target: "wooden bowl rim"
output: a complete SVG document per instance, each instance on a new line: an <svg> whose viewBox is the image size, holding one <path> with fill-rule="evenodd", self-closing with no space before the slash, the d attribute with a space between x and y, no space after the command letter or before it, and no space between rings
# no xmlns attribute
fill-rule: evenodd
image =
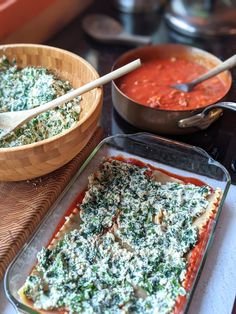
<svg viewBox="0 0 236 314"><path fill-rule="evenodd" d="M48 144L51 142L55 141L69 133L80 126L93 114L100 102L102 98L102 94L103 90L102 87L100 87L93 90L97 91L96 92L96 99L93 104L93 105L87 114L81 119L74 126L63 132L59 134L37 142L29 144L19 146L11 147L0 147L0 153L2 152L6 153L7 151L10 152L22 151L25 150L46 144ZM21 47L32 48L32 47L45 49L57 51L68 55L72 57L73 58L77 59L87 67L88 67L95 76L95 78L99 78L99 75L95 68L88 62L83 58L76 54L71 52L64 49L59 48L47 45L38 44L18 43L16 44L12 44L0 45L0 50L3 50L9 48Z"/></svg>

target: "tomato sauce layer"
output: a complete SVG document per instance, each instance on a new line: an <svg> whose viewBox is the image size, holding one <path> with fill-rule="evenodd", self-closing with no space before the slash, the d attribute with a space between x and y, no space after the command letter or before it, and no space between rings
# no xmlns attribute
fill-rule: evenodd
<svg viewBox="0 0 236 314"><path fill-rule="evenodd" d="M227 88L223 82L218 77L214 77L206 81L199 84L190 92L185 93L170 87L171 85L189 82L197 78L208 71L204 66L184 59L170 58L172 59L156 59L144 62L142 66L134 71L124 76L116 81L118 88L126 95L133 100L138 103L152 108L168 110L189 110L203 107L213 103L220 99L225 95Z"/></svg>

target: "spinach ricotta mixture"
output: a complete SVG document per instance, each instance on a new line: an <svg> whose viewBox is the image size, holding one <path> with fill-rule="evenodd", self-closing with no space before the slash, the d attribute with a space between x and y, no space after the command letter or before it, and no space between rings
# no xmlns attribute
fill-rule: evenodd
<svg viewBox="0 0 236 314"><path fill-rule="evenodd" d="M26 67L22 69L18 68L15 62L12 63L4 56L0 58L0 112L27 110L39 106L52 100L66 93L72 89L70 83L59 78L45 68L39 67ZM4 139L0 140L0 147L10 147L28 144L40 141L59 134L74 125L79 120L80 109L79 98L75 98L62 106L48 111L41 114L11 133ZM0 134L4 131L0 128Z"/></svg>
<svg viewBox="0 0 236 314"><path fill-rule="evenodd" d="M210 188L206 186L199 187L192 184L185 184L173 182L162 184L155 180L149 175L146 167L142 168L129 163L112 159L104 161L97 172L89 178L89 186L82 203L78 205L80 212L81 223L79 228L69 232L51 249L43 248L38 255L38 264L23 286L23 292L27 298L33 301L35 308L45 309L64 308L70 313L170 313L173 309L178 296L187 294L182 285L185 276L188 262L186 256L189 251L197 242L199 230L193 224L194 219L205 212L209 202Z"/></svg>

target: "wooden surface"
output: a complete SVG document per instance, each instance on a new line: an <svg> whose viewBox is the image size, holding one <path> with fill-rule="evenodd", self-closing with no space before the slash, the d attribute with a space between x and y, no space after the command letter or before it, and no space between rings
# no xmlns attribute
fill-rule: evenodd
<svg viewBox="0 0 236 314"><path fill-rule="evenodd" d="M0 185L0 279L1 279L8 265L23 245L29 238L49 209L67 185L72 177L76 172L89 154L102 138L102 132L101 128L97 128L97 129L83 150L70 162L61 168L45 176L36 179L18 182L1 182Z"/></svg>
<svg viewBox="0 0 236 314"><path fill-rule="evenodd" d="M86 144L96 128L100 116L102 105L102 88L96 88L82 95L81 106L81 112L78 124L63 133L48 139L36 143L10 148L0 148L0 181L15 181L28 179L40 176L48 173L60 167L68 162L81 151ZM61 78L67 80L76 88L99 77L98 74L94 68L85 60L74 54L57 48L40 45L22 44L17 45L6 45L0 46L0 56L4 54L11 60L15 57L19 67L24 67L30 65L37 66L41 66L51 70Z"/></svg>

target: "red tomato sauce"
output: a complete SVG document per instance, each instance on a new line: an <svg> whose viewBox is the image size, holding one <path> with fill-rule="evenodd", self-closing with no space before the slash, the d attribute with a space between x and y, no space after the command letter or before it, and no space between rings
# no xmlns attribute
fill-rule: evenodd
<svg viewBox="0 0 236 314"><path fill-rule="evenodd" d="M170 85L189 82L195 79L209 70L197 63L182 59L170 58L172 59L156 59L144 62L142 66L134 71L116 80L117 85L120 90L131 99L138 103L155 109L172 110L189 110L199 108L215 102L220 99L225 95L227 88L224 83L218 77L214 77L206 81L199 84L190 92L185 93L170 87Z"/></svg>
<svg viewBox="0 0 236 314"><path fill-rule="evenodd" d="M75 199L70 205L69 207L65 212L63 216L60 220L55 230L52 235L48 244L49 246L52 241L52 240L56 238L57 233L58 233L65 223L66 221L66 217L68 217L72 214L73 210L77 207L77 204L81 204L85 195L86 191L86 189L83 190L83 191L79 193Z"/></svg>

